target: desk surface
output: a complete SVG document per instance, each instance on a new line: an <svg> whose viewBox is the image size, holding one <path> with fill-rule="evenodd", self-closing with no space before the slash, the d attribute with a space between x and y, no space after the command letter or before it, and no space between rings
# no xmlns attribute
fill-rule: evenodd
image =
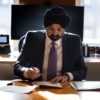
<svg viewBox="0 0 100 100"><path fill-rule="evenodd" d="M44 95L44 96L39 94L39 91L44 92L45 91L49 91L47 92L52 93L56 95L57 95L61 94L60 95L62 94L63 95L66 94L64 95L71 94L76 94L79 98L79 100L90 100L88 99L93 100L100 100L100 92L98 91L99 92L95 91L77 91L70 87L71 86L67 83L63 83L65 84L62 84L64 88L60 89L56 89L52 88L54 89L41 88L37 88L34 92L27 94L21 94L9 92L4 92L0 91L0 98L2 98L2 100L48 100L47 97ZM19 82L20 81L18 81L13 82L13 85L24 86L30 85L28 83L22 82L21 81ZM59 99L60 100L66 100L66 98L63 98L65 96L62 96L62 98L63 99ZM50 97L50 99L49 100L55 100L51 98L55 98L54 97ZM5 81L0 81L0 83L4 82ZM58 100L58 99L56 99L57 100Z"/></svg>
<svg viewBox="0 0 100 100"><path fill-rule="evenodd" d="M11 64L15 64L19 55L19 52L15 51L17 52L15 52L8 54L0 54L0 63L5 63L3 64L7 63Z"/></svg>
<svg viewBox="0 0 100 100"><path fill-rule="evenodd" d="M86 57L84 58L85 62L86 63L100 63L100 57Z"/></svg>

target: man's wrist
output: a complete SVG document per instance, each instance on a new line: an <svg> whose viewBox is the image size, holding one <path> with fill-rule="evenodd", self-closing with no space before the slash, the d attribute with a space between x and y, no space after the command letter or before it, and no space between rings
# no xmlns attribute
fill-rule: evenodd
<svg viewBox="0 0 100 100"><path fill-rule="evenodd" d="M65 75L67 79L67 81L70 81L70 76L66 73L64 73L64 77Z"/></svg>
<svg viewBox="0 0 100 100"><path fill-rule="evenodd" d="M25 69L23 74L25 78L28 78L28 68Z"/></svg>
<svg viewBox="0 0 100 100"><path fill-rule="evenodd" d="M69 80L73 80L74 78L72 73L71 72L68 72L64 73L64 74L69 76Z"/></svg>

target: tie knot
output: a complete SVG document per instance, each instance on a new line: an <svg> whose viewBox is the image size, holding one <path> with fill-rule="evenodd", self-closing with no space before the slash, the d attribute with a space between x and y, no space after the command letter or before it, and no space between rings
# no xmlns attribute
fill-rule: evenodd
<svg viewBox="0 0 100 100"><path fill-rule="evenodd" d="M51 42L51 45L54 46L57 44L55 42Z"/></svg>

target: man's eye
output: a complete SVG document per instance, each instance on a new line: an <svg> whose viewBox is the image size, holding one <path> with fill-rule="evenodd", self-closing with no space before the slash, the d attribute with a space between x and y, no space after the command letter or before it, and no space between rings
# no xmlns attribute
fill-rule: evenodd
<svg viewBox="0 0 100 100"><path fill-rule="evenodd" d="M62 31L62 29L58 29L58 31Z"/></svg>
<svg viewBox="0 0 100 100"><path fill-rule="evenodd" d="M55 30L53 28L49 28L49 30Z"/></svg>

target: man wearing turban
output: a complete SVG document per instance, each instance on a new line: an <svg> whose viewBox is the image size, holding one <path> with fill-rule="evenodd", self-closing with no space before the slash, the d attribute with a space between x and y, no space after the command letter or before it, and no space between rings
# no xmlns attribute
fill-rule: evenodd
<svg viewBox="0 0 100 100"><path fill-rule="evenodd" d="M25 39L21 53L15 65L14 66L14 73L22 79L27 80L33 80L31 81L39 80L50 81L54 83L55 82L61 82L61 83L72 80L77 81L79 81L85 79L87 71L87 67L85 65L84 60L82 54L82 50L81 41L79 36L71 33L65 32L65 28L67 27L70 22L70 18L66 11L65 12L64 8L58 6L54 6L49 9L46 10L44 17L44 21L45 31L37 31L27 32L26 36L25 34ZM54 51L56 51L56 54L53 53L52 56L52 65L49 65L49 61L50 51L52 47L52 44L54 44ZM49 77L48 79L48 76L51 76L51 78ZM56 55L56 57L53 56ZM54 59L55 57L56 59L56 60ZM51 69L52 67L52 71ZM56 72L55 70L56 68Z"/></svg>

